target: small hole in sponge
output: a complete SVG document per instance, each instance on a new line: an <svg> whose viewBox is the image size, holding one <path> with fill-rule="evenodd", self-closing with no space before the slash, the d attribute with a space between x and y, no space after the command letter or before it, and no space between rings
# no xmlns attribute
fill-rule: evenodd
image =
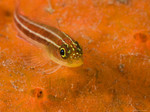
<svg viewBox="0 0 150 112"><path fill-rule="evenodd" d="M145 43L148 39L147 35L143 33L138 33L134 34L134 39L140 42Z"/></svg>
<svg viewBox="0 0 150 112"><path fill-rule="evenodd" d="M12 16L11 12L7 10L5 11L4 12L5 16L8 17Z"/></svg>
<svg viewBox="0 0 150 112"><path fill-rule="evenodd" d="M42 98L43 97L43 93L42 89L38 88L34 88L36 89L31 90L32 96L38 98Z"/></svg>
<svg viewBox="0 0 150 112"><path fill-rule="evenodd" d="M43 92L41 91L40 90L37 94L37 97L40 98L43 96Z"/></svg>

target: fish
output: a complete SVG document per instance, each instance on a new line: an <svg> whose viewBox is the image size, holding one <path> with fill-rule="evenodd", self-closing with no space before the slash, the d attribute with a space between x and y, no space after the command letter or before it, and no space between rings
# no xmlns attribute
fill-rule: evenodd
<svg viewBox="0 0 150 112"><path fill-rule="evenodd" d="M60 65L62 65L68 67L78 67L82 65L83 63L83 52L82 48L79 43L72 38L72 37L60 30L52 26L47 25L42 23L38 21L35 21L27 17L19 12L17 8L16 9L14 12L14 17L13 15L14 21L14 23L19 35L19 37L30 43L43 50L45 58L46 56L48 60L51 60Z"/></svg>

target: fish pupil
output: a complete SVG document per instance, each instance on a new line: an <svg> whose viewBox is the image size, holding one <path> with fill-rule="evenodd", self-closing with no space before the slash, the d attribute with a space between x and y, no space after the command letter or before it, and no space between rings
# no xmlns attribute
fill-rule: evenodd
<svg viewBox="0 0 150 112"><path fill-rule="evenodd" d="M61 55L64 55L64 51L63 48L60 52Z"/></svg>

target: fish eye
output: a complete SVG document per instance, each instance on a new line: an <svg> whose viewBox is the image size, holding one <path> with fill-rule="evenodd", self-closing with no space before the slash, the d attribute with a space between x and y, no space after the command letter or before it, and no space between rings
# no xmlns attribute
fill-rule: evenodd
<svg viewBox="0 0 150 112"><path fill-rule="evenodd" d="M66 50L64 48L60 48L60 54L62 58L66 58Z"/></svg>

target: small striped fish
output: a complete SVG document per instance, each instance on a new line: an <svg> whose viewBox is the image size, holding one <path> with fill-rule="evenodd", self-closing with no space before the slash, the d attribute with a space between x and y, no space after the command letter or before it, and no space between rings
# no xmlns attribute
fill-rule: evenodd
<svg viewBox="0 0 150 112"><path fill-rule="evenodd" d="M63 32L59 30L58 29L41 23L35 22L19 13L18 11L15 11L14 16L14 22L16 27L18 31L21 36L19 36L28 42L42 48L48 57L48 58L61 65L67 66L70 67L75 67L79 66L83 64L82 54L82 50L80 46L77 41L75 41L69 36Z"/></svg>

